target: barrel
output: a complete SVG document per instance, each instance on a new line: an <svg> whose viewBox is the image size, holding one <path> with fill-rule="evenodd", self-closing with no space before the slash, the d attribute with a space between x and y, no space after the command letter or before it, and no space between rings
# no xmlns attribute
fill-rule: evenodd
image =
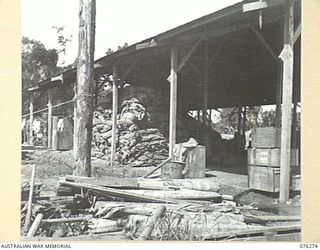
<svg viewBox="0 0 320 250"><path fill-rule="evenodd" d="M182 173L183 168L184 170L185 164L184 162L172 161L163 166L161 170L161 178L166 179L183 179L184 177Z"/></svg>

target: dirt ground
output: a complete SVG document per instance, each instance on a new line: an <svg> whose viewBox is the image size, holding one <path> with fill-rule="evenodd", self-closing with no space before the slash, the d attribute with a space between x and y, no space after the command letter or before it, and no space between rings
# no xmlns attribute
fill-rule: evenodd
<svg viewBox="0 0 320 250"><path fill-rule="evenodd" d="M234 173L235 166L231 169L219 170L211 170L207 171L207 175L215 176L217 178L217 182L221 184L221 189L220 193L231 195L242 205L253 205L258 206L259 210L282 215L299 215L301 210L300 201L300 194L296 192L291 194L291 200L286 204L280 204L278 201L278 194L273 194L255 190L248 190L247 175ZM41 194L46 195L54 195L58 179L61 177L72 174L73 156L71 151L36 150L35 150L31 157L31 159L27 161L22 161L22 166L21 170L22 178L22 182L27 182L30 180L31 172L31 164L35 163L37 167L36 174L36 182L41 182L42 184ZM93 159L92 167L101 166L101 161L97 165L97 160Z"/></svg>

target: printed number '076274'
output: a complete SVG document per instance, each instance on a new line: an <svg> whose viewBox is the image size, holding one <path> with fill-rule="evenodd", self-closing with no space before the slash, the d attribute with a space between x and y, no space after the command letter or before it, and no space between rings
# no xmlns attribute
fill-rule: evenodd
<svg viewBox="0 0 320 250"><path fill-rule="evenodd" d="M318 248L318 244L311 244L305 243L301 243L300 246L300 248L305 249L311 249Z"/></svg>

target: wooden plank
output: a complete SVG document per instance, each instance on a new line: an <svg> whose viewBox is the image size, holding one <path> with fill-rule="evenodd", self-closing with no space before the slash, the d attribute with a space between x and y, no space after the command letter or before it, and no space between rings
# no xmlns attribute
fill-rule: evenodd
<svg viewBox="0 0 320 250"><path fill-rule="evenodd" d="M299 224L293 224L295 225L279 226L265 227L261 227L254 229L237 230L226 232L219 233L219 232L212 233L208 233L205 238L206 240L219 238L223 238L227 237L229 238L255 234L266 234L271 233L276 234L280 232L295 231L300 231L301 229L301 225Z"/></svg>
<svg viewBox="0 0 320 250"><path fill-rule="evenodd" d="M32 205L34 189L35 179L36 170L36 166L34 163L32 166L32 171L30 183L30 188L29 192L28 205L26 217L25 221L24 230L26 233L29 230L32 213Z"/></svg>
<svg viewBox="0 0 320 250"><path fill-rule="evenodd" d="M117 123L118 103L118 76L117 67L113 67L113 86L112 105L112 133L111 152L111 164L114 170L115 166L116 148L116 139Z"/></svg>
<svg viewBox="0 0 320 250"><path fill-rule="evenodd" d="M48 105L47 103L48 109L48 132L47 130L48 136L47 134L48 139L47 143L47 147L50 148L52 147L52 90L50 89L48 89Z"/></svg>
<svg viewBox="0 0 320 250"><path fill-rule="evenodd" d="M300 242L301 240L301 233L290 233L286 234L272 235L256 236L240 238L236 238L226 241L260 241L258 242L267 241L271 241L290 242Z"/></svg>
<svg viewBox="0 0 320 250"><path fill-rule="evenodd" d="M180 201L169 199L163 199L151 197L146 196L137 194L129 193L127 191L115 189L114 188L102 187L94 185L87 184L81 183L75 183L63 181L59 181L60 185L64 186L68 186L85 189L88 189L92 192L101 195L101 194L109 196L113 196L122 198L128 201L132 201L137 202L137 201L146 202L167 203L177 204Z"/></svg>
<svg viewBox="0 0 320 250"><path fill-rule="evenodd" d="M284 30L284 47L279 57L283 60L283 104L281 135L281 156L280 189L280 202L285 202L289 200L290 172L290 162L291 144L292 106L293 80L293 29L294 25L293 18L294 12L293 8L294 4L293 0L288 1L288 8L285 15Z"/></svg>
<svg viewBox="0 0 320 250"><path fill-rule="evenodd" d="M180 189L182 190L126 190L127 193L137 195L150 197L162 199L167 199L172 200L170 199L176 200L174 199L183 200L196 200L209 201L214 200L221 201L222 197L220 194L212 191L203 191L184 189Z"/></svg>
<svg viewBox="0 0 320 250"><path fill-rule="evenodd" d="M243 12L247 12L252 11L261 10L267 8L268 6L267 2L263 1L258 1L256 2L255 2L243 4Z"/></svg>
<svg viewBox="0 0 320 250"><path fill-rule="evenodd" d="M163 190L186 189L204 191L210 191L219 192L220 188L220 184L218 183L216 178L198 178L196 179L171 179L167 180L157 179L140 179L136 182L138 182L138 187L141 189L154 189Z"/></svg>
<svg viewBox="0 0 320 250"><path fill-rule="evenodd" d="M107 176L101 177L84 177L68 175L64 178L67 181L71 181L73 182L90 184L95 185L111 187L135 188L139 188L138 179L134 178L128 178L108 177Z"/></svg>
<svg viewBox="0 0 320 250"><path fill-rule="evenodd" d="M178 51L176 47L172 47L171 52L171 60L170 81L170 114L169 135L169 158L173 160L174 156L174 149L176 142L176 128L177 106L177 78L178 56Z"/></svg>

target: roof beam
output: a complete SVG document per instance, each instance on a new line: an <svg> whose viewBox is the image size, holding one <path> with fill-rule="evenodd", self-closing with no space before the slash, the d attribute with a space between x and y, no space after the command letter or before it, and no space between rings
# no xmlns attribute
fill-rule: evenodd
<svg viewBox="0 0 320 250"><path fill-rule="evenodd" d="M261 33L261 32L257 30L254 26L251 26L251 28L253 32L256 36L261 42L269 53L274 60L277 60L277 57L275 53L269 44L265 39L264 37Z"/></svg>

